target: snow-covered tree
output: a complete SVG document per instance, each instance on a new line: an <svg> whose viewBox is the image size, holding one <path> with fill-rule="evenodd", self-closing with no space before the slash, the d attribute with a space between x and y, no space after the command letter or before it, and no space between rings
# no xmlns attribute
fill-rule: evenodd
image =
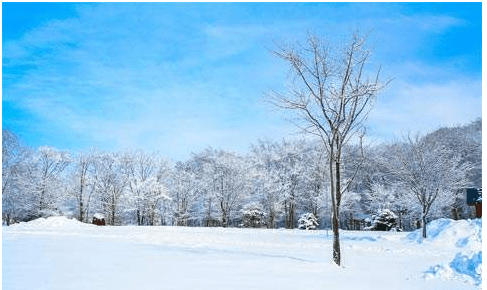
<svg viewBox="0 0 487 290"><path fill-rule="evenodd" d="M348 191L343 197L341 207L341 211L342 217L340 223L341 228L350 229L356 229L356 225L354 223L358 216L364 215L363 214L360 209L360 204L362 201L361 196L358 192Z"/></svg>
<svg viewBox="0 0 487 290"><path fill-rule="evenodd" d="M196 203L199 202L200 194L202 191L201 187L198 164L194 163L194 159L186 162L177 162L172 173L170 195L173 207L172 212L172 216L174 221L173 225L186 226L194 224L198 218L198 214L195 211Z"/></svg>
<svg viewBox="0 0 487 290"><path fill-rule="evenodd" d="M160 203L165 200L171 199L170 198L167 193L167 190L160 178L156 177L150 177L144 181L141 185L141 189L144 193L144 205L143 218L144 216L143 224L151 226L155 225L156 220L157 216L156 215L158 211Z"/></svg>
<svg viewBox="0 0 487 290"><path fill-rule="evenodd" d="M277 164L279 157L277 147L278 149L278 144L273 142L260 140L255 144L253 144L251 148L251 165L254 169L253 183L255 195L259 197L259 202L263 205L263 209L266 213L267 219L267 228L275 228L279 218L283 210L284 198L280 184Z"/></svg>
<svg viewBox="0 0 487 290"><path fill-rule="evenodd" d="M233 220L237 217L238 210L241 208L243 199L248 190L245 172L245 165L242 158L234 153L209 148L204 151L205 158L204 165L205 177L205 192L207 195L207 205L209 205L209 214L211 214L211 206L213 202L218 210L221 226L226 227L232 224Z"/></svg>
<svg viewBox="0 0 487 290"><path fill-rule="evenodd" d="M365 228L365 230L380 231L384 231L397 230L397 222L398 218L396 214L390 210L388 209L379 209L376 214L372 216L372 223L370 227Z"/></svg>
<svg viewBox="0 0 487 290"><path fill-rule="evenodd" d="M122 156L123 161L122 165L122 169L125 175L127 182L127 187L128 193L127 198L129 203L127 211L133 213L137 225L145 225L153 223L153 217L149 217L148 214L153 215L154 206L159 202L154 200L154 188L160 186L162 191L163 186L153 182L157 179L156 175L159 166L158 157L155 153L149 154L139 150L134 152L128 152Z"/></svg>
<svg viewBox="0 0 487 290"><path fill-rule="evenodd" d="M385 184L377 183L379 182L374 182L371 187L368 197L372 204L371 207L374 211L378 211L392 208L395 203L396 199L393 192L387 188Z"/></svg>
<svg viewBox="0 0 487 290"><path fill-rule="evenodd" d="M430 138L421 138L418 134L415 138L408 137L407 142L396 153L396 160L388 163L390 171L401 183L405 187L409 189L412 196L418 203L421 209L421 217L423 232L423 237L427 238L426 227L427 218L433 205L437 203L449 206L454 202L456 192L460 189L467 187L468 183L467 174L471 168L470 163L461 163L461 157L457 152L443 146L439 147L433 145Z"/></svg>
<svg viewBox="0 0 487 290"><path fill-rule="evenodd" d="M265 227L266 225L266 215L259 203L252 203L248 205L242 210L242 225L247 228L258 228Z"/></svg>
<svg viewBox="0 0 487 290"><path fill-rule="evenodd" d="M446 127L440 128L424 136L424 138L429 140L432 147L444 147L456 153L460 156L460 162L470 164L471 168L467 174L467 178L470 182L469 187L479 188L482 187L482 122L480 118L464 126ZM449 215L454 219L474 217L474 210L466 204L465 193L463 189L463 194L457 195L451 207L433 208L435 216L442 216Z"/></svg>
<svg viewBox="0 0 487 290"><path fill-rule="evenodd" d="M47 216L59 213L59 206L65 196L65 192L59 192L63 189L61 184L64 180L62 174L71 161L71 159L68 152L64 152L48 146L40 146L34 155L33 165L34 165L33 175L34 179L30 181L34 186L32 194L34 195L37 202L34 206L38 216Z"/></svg>
<svg viewBox="0 0 487 290"><path fill-rule="evenodd" d="M266 225L266 215L264 211L262 209L261 205L256 203L252 203L248 205L242 210L242 214L243 226L245 227L252 228L256 228L265 227Z"/></svg>
<svg viewBox="0 0 487 290"><path fill-rule="evenodd" d="M289 142L283 142L280 147L279 157L277 165L279 181L282 191L284 199L284 207L285 227L292 230L297 224L296 218L297 212L297 206L299 202L299 198L302 191L300 190L304 187L303 180L305 173L305 165L303 162L303 155L299 150L298 144Z"/></svg>
<svg viewBox="0 0 487 290"><path fill-rule="evenodd" d="M329 226L330 210L330 206L328 202L329 198L329 186L327 178L326 161L327 158L325 150L324 152L318 142L312 142L307 144L301 154L303 155L302 165L305 171L303 175L303 188L299 196L300 206L304 212L309 212L313 214L318 221L322 220L322 226Z"/></svg>
<svg viewBox="0 0 487 290"><path fill-rule="evenodd" d="M120 224L122 221L123 206L122 202L124 197L124 194L128 181L125 174L123 174L122 167L123 161L118 154L108 154L104 153L97 156L95 164L96 192L97 203L98 209L105 215L107 224L112 225Z"/></svg>
<svg viewBox="0 0 487 290"><path fill-rule="evenodd" d="M308 230L315 230L318 225L319 227L319 224L316 218L313 213L305 213L299 218L298 223L298 228Z"/></svg>
<svg viewBox="0 0 487 290"><path fill-rule="evenodd" d="M86 222L92 200L93 194L96 188L96 179L94 175L94 165L97 152L93 150L89 152L80 152L74 159L73 163L74 167L71 174L72 184L71 189L69 192L72 197L75 201L76 207L76 215L79 221Z"/></svg>
<svg viewBox="0 0 487 290"><path fill-rule="evenodd" d="M2 219L5 224L9 225L13 222L28 220L31 215L32 207L34 203L33 197L30 193L33 178L32 173L32 161L31 157L32 153L29 149L22 145L18 136L13 132L7 129L3 129L2 132Z"/></svg>
<svg viewBox="0 0 487 290"><path fill-rule="evenodd" d="M50 147L42 147L32 150L24 146L13 132L4 129L2 145L2 217L4 223L33 220L38 217L59 214L72 215L85 222L95 213L104 213L108 224L215 226L257 226L257 217L264 215L267 228L285 227L292 228L298 225L296 218L305 213L313 213L320 225L327 228L332 225L331 187L337 184L330 181L330 164L336 173L336 163L329 162L329 150L323 146L320 140L307 140L259 141L252 146L248 155L240 155L222 150L207 149L193 155L188 160L172 164L142 151L118 153L78 152L70 166L69 154ZM339 228L356 229L367 218L386 208L397 215L398 228L408 230L416 227L417 219L432 219L440 217L467 218L472 217L472 209L465 204L465 187L479 187L481 181L481 119L467 125L439 129L420 138L410 138L403 142L382 143L365 148L353 143L342 147L342 157L339 169L342 188ZM249 211L256 204L259 210Z"/></svg>
<svg viewBox="0 0 487 290"><path fill-rule="evenodd" d="M314 172L315 167L310 165L317 163L310 154L311 149L307 146L306 142L302 141L283 141L279 143L267 141L260 141L252 147L251 163L255 168L254 184L258 185L257 191L262 195L259 201L264 207L267 213L268 221L268 225L271 229L276 226L278 219L282 216L284 220L284 226L287 228L295 228L297 225L296 217L298 214L299 207L304 207L304 203L315 210L321 209L315 203L322 193L321 188L322 183L319 183L320 176L312 176ZM307 182L317 182L312 185L307 186Z"/></svg>

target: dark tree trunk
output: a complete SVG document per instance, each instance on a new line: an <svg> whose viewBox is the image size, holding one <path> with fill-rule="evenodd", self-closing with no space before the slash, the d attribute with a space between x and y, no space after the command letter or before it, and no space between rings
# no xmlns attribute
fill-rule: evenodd
<svg viewBox="0 0 487 290"><path fill-rule="evenodd" d="M44 187L41 191L39 206L41 211L45 209L45 207L44 198L45 192Z"/></svg>
<svg viewBox="0 0 487 290"><path fill-rule="evenodd" d="M422 235L423 239L426 239L427 235L426 230L426 215L423 211L422 216Z"/></svg>
<svg viewBox="0 0 487 290"><path fill-rule="evenodd" d="M84 210L83 205L84 207L82 200L80 202L80 207L79 218L80 216L79 221L82 222L83 222L84 218Z"/></svg>
<svg viewBox="0 0 487 290"><path fill-rule="evenodd" d="M333 258L335 263L340 267L341 259L340 243L339 236L339 223L340 219L339 214L339 210L341 195L340 178L340 162L336 160L335 164L335 168L336 176L335 174L336 181L335 179L336 185L335 189L336 197L336 204L333 216L333 231L334 235L333 246Z"/></svg>
<svg viewBox="0 0 487 290"><path fill-rule="evenodd" d="M221 206L222 214L222 227L227 227L228 221L226 209L223 202L221 202Z"/></svg>
<svg viewBox="0 0 487 290"><path fill-rule="evenodd" d="M338 209L336 209L336 213L333 213L332 221L333 227L333 258L334 262L338 265L340 265L341 255L340 250L339 231L339 222L338 213Z"/></svg>
<svg viewBox="0 0 487 290"><path fill-rule="evenodd" d="M267 226L269 228L275 228L275 215L274 211L270 211L269 214L269 216Z"/></svg>
<svg viewBox="0 0 487 290"><path fill-rule="evenodd" d="M291 196L289 199L289 201L285 201L285 205L286 221L286 228L289 229L294 229L295 221L295 205L294 198L291 194Z"/></svg>

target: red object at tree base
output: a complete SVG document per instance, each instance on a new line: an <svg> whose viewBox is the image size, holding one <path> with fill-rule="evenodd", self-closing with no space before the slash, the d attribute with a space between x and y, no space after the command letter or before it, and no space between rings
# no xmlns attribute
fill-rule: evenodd
<svg viewBox="0 0 487 290"><path fill-rule="evenodd" d="M475 205L476 209L476 216L477 218L481 218L482 216L482 205L483 204L479 203Z"/></svg>

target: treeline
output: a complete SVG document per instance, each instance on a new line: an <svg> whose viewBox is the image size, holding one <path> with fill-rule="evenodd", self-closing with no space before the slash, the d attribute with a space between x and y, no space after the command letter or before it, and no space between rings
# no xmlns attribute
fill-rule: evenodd
<svg viewBox="0 0 487 290"><path fill-rule="evenodd" d="M156 154L141 151L111 153L94 150L74 153L61 151L50 147L29 148L22 143L14 132L2 129L2 217L4 225L54 215L67 215L89 223L95 213L104 214L107 224L115 225L233 226L279 228L297 228L299 216L311 213L317 218L320 228L330 228L330 196L326 153L317 141L260 141L252 145L248 153L241 155L228 151L209 148L194 154L186 161L172 163ZM370 218L380 210L389 209L399 217L399 227L404 230L414 229L426 207L429 211L428 218L448 217L458 219L475 217L473 211L465 202L465 187L481 187L481 119L467 125L440 129L424 136L410 136L402 141L374 145L364 148L354 145L346 147L342 171L343 184L351 184L342 198L340 227L344 229L362 229ZM418 192L418 187L435 189L436 196L432 197ZM429 198L433 198L433 202L426 204Z"/></svg>

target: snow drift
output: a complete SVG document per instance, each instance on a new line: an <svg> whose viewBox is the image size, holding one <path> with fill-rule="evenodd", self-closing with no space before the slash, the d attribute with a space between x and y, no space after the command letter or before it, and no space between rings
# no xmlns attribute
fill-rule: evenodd
<svg viewBox="0 0 487 290"><path fill-rule="evenodd" d="M75 219L70 219L66 217L62 216L54 216L46 218L40 218L27 222L22 222L11 225L11 226L16 227L93 227L94 225L81 222Z"/></svg>
<svg viewBox="0 0 487 290"><path fill-rule="evenodd" d="M441 219L435 220L427 224L427 237L423 242L422 233L422 229L417 230L407 235L406 239L410 241L415 241L419 243L424 242L436 244L447 245L453 246L467 250L477 250L481 249L482 241L482 219L468 220L457 220L459 221L443 218Z"/></svg>
<svg viewBox="0 0 487 290"><path fill-rule="evenodd" d="M476 285L481 285L482 281L482 251L480 251L467 254L461 253L457 253L455 257L451 262L447 264L445 263L439 264L429 268L425 273L424 278L427 279L437 278L445 280L463 280L472 283Z"/></svg>
<svg viewBox="0 0 487 290"><path fill-rule="evenodd" d="M406 236L407 240L412 241L429 243L441 246L449 246L459 249L449 262L438 264L429 268L425 273L424 277L427 279L436 278L447 280L455 279L468 281L476 285L480 285L482 281L482 219L456 221L448 219L438 219L427 224L427 237L424 241L422 238L422 230L420 229L411 233Z"/></svg>

